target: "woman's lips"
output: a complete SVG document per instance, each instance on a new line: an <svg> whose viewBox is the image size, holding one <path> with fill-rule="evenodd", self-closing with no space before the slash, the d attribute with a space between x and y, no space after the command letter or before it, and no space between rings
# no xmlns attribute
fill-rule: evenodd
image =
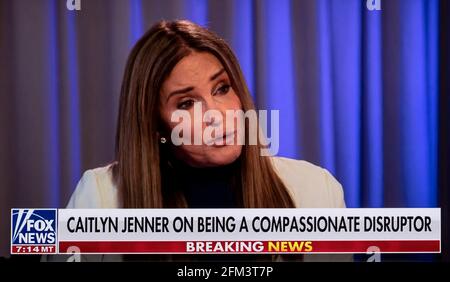
<svg viewBox="0 0 450 282"><path fill-rule="evenodd" d="M218 147L227 145L227 141L231 139L232 138L233 140L236 134L236 131L231 131L233 132L230 132L223 134L223 136L206 141L205 144L209 146L214 146ZM216 144L220 142L222 143L220 144Z"/></svg>

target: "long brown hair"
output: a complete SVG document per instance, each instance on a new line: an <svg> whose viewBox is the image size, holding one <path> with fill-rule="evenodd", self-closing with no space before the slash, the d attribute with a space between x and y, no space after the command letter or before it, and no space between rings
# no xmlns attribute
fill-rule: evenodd
<svg viewBox="0 0 450 282"><path fill-rule="evenodd" d="M186 207L186 202L172 194L167 194L162 189L161 165L167 161L160 144L158 132L163 128L158 109L161 85L178 62L193 51L208 52L217 57L230 77L231 85L239 97L244 111L255 109L237 60L227 43L212 32L189 21L161 21L154 25L136 44L132 50L126 65L121 92L116 137L116 163L113 169L113 175L120 192L122 208L161 208L170 206ZM245 141L239 161L239 201L244 208L292 208L294 204L285 186L275 171L269 158L260 155L261 145L249 145Z"/></svg>

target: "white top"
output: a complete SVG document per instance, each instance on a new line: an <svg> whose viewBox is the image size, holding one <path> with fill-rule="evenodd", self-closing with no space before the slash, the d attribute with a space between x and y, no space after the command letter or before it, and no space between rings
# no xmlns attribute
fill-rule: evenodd
<svg viewBox="0 0 450 282"><path fill-rule="evenodd" d="M295 203L298 208L345 208L342 186L328 171L305 161L291 159L278 157L271 157L275 169L289 191ZM112 180L112 173L109 165L108 166L88 170L84 173L69 201L67 208L120 208L120 203L118 197L118 190ZM308 254L304 256L304 261L353 261L352 254L331 255L333 254ZM100 255L84 255L78 256L81 261L122 261L122 255ZM61 255L42 256L42 261L74 261L73 256Z"/></svg>
<svg viewBox="0 0 450 282"><path fill-rule="evenodd" d="M328 171L305 161L291 159L279 157L271 157L274 168L289 191L295 203L297 208L345 208L342 186ZM120 203L118 196L118 190L112 179L112 172L109 166L88 170L83 175L70 199L67 208L120 208Z"/></svg>

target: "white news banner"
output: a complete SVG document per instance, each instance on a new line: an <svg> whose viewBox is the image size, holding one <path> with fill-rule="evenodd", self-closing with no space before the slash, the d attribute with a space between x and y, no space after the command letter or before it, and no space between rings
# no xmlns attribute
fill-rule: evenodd
<svg viewBox="0 0 450 282"><path fill-rule="evenodd" d="M19 209L12 209L12 223L16 223L12 237L11 253L26 253L28 247L37 247L35 253L57 252L62 253L75 249L82 253L276 253L364 253L373 246L385 253L431 253L440 252L440 208L397 208L363 209L58 209L55 218L55 241L51 244L17 242L19 238L28 239L18 231L22 225L26 227L23 215L18 222ZM51 251L40 249L43 245L56 247ZM32 218L31 210L23 210ZM43 235L43 231L35 230L35 233ZM48 228L50 219L46 219Z"/></svg>

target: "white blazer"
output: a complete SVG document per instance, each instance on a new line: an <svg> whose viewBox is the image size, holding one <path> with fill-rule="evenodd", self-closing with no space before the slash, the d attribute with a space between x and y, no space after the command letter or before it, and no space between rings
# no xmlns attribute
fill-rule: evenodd
<svg viewBox="0 0 450 282"><path fill-rule="evenodd" d="M286 186L298 208L345 208L342 186L328 171L305 161L291 159L279 157L272 157L271 159L274 167L279 176ZM84 173L69 201L67 208L118 208L121 206L118 196L118 190L112 179L112 172L109 166L88 170Z"/></svg>
<svg viewBox="0 0 450 282"><path fill-rule="evenodd" d="M271 159L276 171L288 189L295 203L298 208L345 208L345 205L342 186L328 171L305 161L291 159L279 157L272 157ZM109 165L108 166L88 170L84 173L69 201L67 208L120 208L120 203L118 196L118 190L112 180L112 173ZM353 261L352 255L308 254L303 257L303 261ZM81 261L122 261L122 255L81 255ZM50 256L43 256L41 261L65 261L69 258L65 255L54 255Z"/></svg>

